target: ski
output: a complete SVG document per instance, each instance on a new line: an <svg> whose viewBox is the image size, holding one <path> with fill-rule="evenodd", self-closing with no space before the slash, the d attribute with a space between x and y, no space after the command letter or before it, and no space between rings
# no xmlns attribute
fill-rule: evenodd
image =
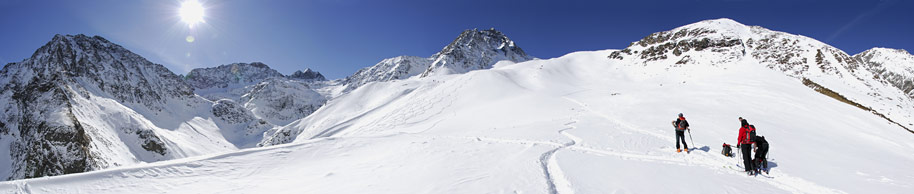
<svg viewBox="0 0 914 194"><path fill-rule="evenodd" d="M746 172L742 167L738 166L734 167L735 166L723 165L723 168L725 168L733 170L741 173L746 174ZM757 173L747 176L761 176L761 177L773 179L774 177L772 176L768 173L764 171L759 171L761 172Z"/></svg>

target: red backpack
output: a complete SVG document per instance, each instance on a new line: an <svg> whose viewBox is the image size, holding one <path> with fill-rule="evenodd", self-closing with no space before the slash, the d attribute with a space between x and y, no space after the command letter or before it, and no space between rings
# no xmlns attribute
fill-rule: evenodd
<svg viewBox="0 0 914 194"><path fill-rule="evenodd" d="M753 126L755 125L749 125L747 132L747 136L746 137L749 142L750 143L751 143L755 142L757 138L756 133L756 128Z"/></svg>

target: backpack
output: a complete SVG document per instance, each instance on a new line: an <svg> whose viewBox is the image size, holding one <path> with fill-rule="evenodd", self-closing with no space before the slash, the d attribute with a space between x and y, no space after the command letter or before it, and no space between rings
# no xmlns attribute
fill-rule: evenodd
<svg viewBox="0 0 914 194"><path fill-rule="evenodd" d="M750 142L756 142L757 138L758 138L756 134L756 127L755 129L754 125L749 125L749 127L747 137Z"/></svg>
<svg viewBox="0 0 914 194"><path fill-rule="evenodd" d="M721 154L728 157L733 157L733 154L731 146L728 144L724 143L723 146L723 150L722 148Z"/></svg>
<svg viewBox="0 0 914 194"><path fill-rule="evenodd" d="M687 121L683 119L678 119L677 117L677 121L674 125L676 128L676 130L686 130L688 128Z"/></svg>

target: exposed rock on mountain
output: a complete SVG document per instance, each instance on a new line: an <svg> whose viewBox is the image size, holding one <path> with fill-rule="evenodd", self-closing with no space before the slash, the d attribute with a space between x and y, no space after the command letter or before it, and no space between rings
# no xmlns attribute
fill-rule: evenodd
<svg viewBox="0 0 914 194"><path fill-rule="evenodd" d="M501 32L492 29L486 30L466 30L457 37L453 42L448 45L441 51L430 57L434 61L422 74L422 78L434 74L457 74L480 69L490 69L497 61L507 60L515 62L521 62L533 59L533 57L529 56L511 40Z"/></svg>
<svg viewBox="0 0 914 194"><path fill-rule="evenodd" d="M224 88L229 87L230 84L238 84L245 85L261 81L267 78L274 77L284 77L281 73L260 62L255 62L251 63L236 63L225 65L221 65L217 67L192 69L186 76L187 83L194 87L199 89L210 88Z"/></svg>
<svg viewBox="0 0 914 194"><path fill-rule="evenodd" d="M306 81L327 81L327 80L323 75L316 71L314 71L309 68L308 68L303 71L297 71L288 76L288 77L292 79L296 79Z"/></svg>
<svg viewBox="0 0 914 194"><path fill-rule="evenodd" d="M0 147L9 147L9 155L0 156L0 160L10 161L10 166L1 167L0 178L17 179L74 173L140 162L150 162L198 154L193 151L187 151L174 141L182 141L182 138L166 138L159 132L163 127L176 130L198 126L204 123L178 125L174 122L189 118L182 117L206 102L194 95L194 90L179 77L161 65L152 63L142 57L131 52L98 36L92 37L81 35L56 35L51 41L37 50L29 59L4 66L0 74L0 119ZM212 146L225 146L224 141L200 143L201 147ZM197 137L209 137L214 134L200 133ZM149 122L167 120L172 122Z"/></svg>
<svg viewBox="0 0 914 194"><path fill-rule="evenodd" d="M353 75L343 79L344 93L371 82L404 79L419 75L423 77L434 74L448 74L463 73L474 70L491 68L497 61L508 60L514 62L521 62L533 59L533 57L529 56L503 33L492 29L482 31L475 29L462 32L454 41L432 56L427 58L411 56L401 56L385 59L373 66L361 69Z"/></svg>
<svg viewBox="0 0 914 194"><path fill-rule="evenodd" d="M914 106L914 100L911 96L911 84L910 53L876 49L852 56L841 50L808 37L769 30L758 26L747 26L729 19L716 19L703 21L676 28L672 30L654 33L638 41L634 42L627 48L611 53L608 58L642 65L648 68L662 68L669 71L676 71L687 65L708 65L723 68L734 64L738 61L751 61L783 73L798 80L817 85L839 94L854 104L859 104L878 115L883 115L888 120L908 128L914 126L914 116L911 111Z"/></svg>

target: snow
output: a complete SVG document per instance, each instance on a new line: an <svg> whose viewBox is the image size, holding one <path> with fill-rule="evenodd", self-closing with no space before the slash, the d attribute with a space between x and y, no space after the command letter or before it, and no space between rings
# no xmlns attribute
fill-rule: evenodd
<svg viewBox="0 0 914 194"><path fill-rule="evenodd" d="M914 77L914 55L912 55L905 50L900 49L878 48L872 48L857 55L869 55L867 61L877 62L881 68L885 68L885 71L892 72L907 77Z"/></svg>
<svg viewBox="0 0 914 194"><path fill-rule="evenodd" d="M612 50L573 53L554 59L529 61L459 74L370 83L332 100L309 116L285 126L276 133L296 133L279 143L292 143L220 154L213 154L62 176L0 182L0 193L398 193L793 193L902 193L914 188L914 165L914 144L911 133L870 113L820 94L805 86L798 80L748 57L726 65L648 66L607 59ZM748 176L737 170L739 161L719 154L721 143L735 144L738 126L737 117L747 118L771 144L769 176ZM681 111L693 127L689 135L695 141L690 153L676 153L670 121ZM190 125L203 125L204 120L194 119Z"/></svg>
<svg viewBox="0 0 914 194"><path fill-rule="evenodd" d="M154 162L164 160L211 153L237 150L236 146L229 142L222 136L218 126L210 119L201 117L211 115L208 103L200 97L186 101L170 99L163 105L167 111L161 113L145 109L139 104L123 104L111 99L95 95L98 91L88 92L88 98L77 96L72 96L73 114L84 127L92 127L86 132L91 134L94 139L91 141L94 155L113 166L128 165L143 162ZM148 151L142 147L144 140L136 135L145 130L149 130L161 140L168 154L162 155Z"/></svg>

